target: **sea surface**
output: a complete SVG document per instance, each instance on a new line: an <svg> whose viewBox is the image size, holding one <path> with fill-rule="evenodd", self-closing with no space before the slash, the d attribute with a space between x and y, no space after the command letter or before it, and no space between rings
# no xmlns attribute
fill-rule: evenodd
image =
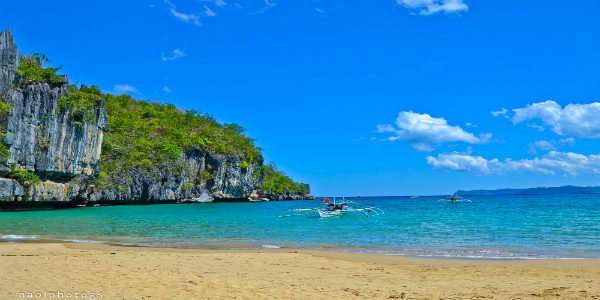
<svg viewBox="0 0 600 300"><path fill-rule="evenodd" d="M377 197L345 198L357 202L362 206L375 206L384 210L385 214L368 218L362 213L351 213L340 217L320 218L316 212L295 212L291 209L322 207L319 200L305 201L213 203L110 206L22 212L0 212L0 241L9 242L50 239L74 242L105 243L146 246L215 249L261 249L295 248L374 253L423 257L486 259L570 259L600 257L600 195L517 196L468 196L472 202L453 203L441 200L442 196L422 197Z"/></svg>

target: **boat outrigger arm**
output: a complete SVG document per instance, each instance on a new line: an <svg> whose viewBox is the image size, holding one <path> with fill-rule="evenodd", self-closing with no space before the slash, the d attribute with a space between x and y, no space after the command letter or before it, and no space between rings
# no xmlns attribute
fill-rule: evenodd
<svg viewBox="0 0 600 300"><path fill-rule="evenodd" d="M340 216L350 213L359 213L363 214L368 217L384 214L386 213L382 209L375 207L359 207L359 203L343 198L343 200L339 201L334 197L332 202L327 198L322 198L321 201L323 206L319 208L300 209L296 209L290 210L294 212L305 213L318 212L319 217L323 218L327 217ZM293 216L291 215L285 215L288 216Z"/></svg>

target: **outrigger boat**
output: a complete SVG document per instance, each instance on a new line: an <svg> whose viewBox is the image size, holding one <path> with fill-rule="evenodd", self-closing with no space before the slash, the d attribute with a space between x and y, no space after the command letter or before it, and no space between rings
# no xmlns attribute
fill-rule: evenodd
<svg viewBox="0 0 600 300"><path fill-rule="evenodd" d="M359 207L358 203L353 201L347 200L343 197L341 201L339 201L334 197L332 202L329 198L322 198L321 201L323 206L319 208L300 209L296 209L290 210L297 213L309 213L316 212L322 218L345 215L351 213L361 213L368 217L384 214L386 213L382 209L375 207ZM290 216L294 216L292 215L285 215L285 217Z"/></svg>
<svg viewBox="0 0 600 300"><path fill-rule="evenodd" d="M437 201L445 201L454 203L461 202L472 202L471 200L467 199L465 199L457 195L452 195L445 198L440 199Z"/></svg>

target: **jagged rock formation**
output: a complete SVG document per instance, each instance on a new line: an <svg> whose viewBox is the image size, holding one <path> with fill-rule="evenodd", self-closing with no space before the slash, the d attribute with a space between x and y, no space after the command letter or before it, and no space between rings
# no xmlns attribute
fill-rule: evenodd
<svg viewBox="0 0 600 300"><path fill-rule="evenodd" d="M109 130L109 123L103 100L93 104L93 122L78 122L70 111L59 109L59 97L69 94L67 77L63 76L59 82L52 83L27 80L18 74L20 59L13 36L7 28L0 35L0 101L10 104L10 111L7 116L0 116L0 128L4 135L3 139L10 153L10 158L0 158L0 208L30 203L53 205L57 203L70 205L85 203L127 203L169 201L174 202L212 199L219 200L242 200L266 198L274 200L311 199L310 194L276 193L263 194L260 190L264 175L261 169L263 161L262 156L248 164L239 157L222 155L199 150L182 151L181 158L174 164L181 167L175 168L173 162L166 162L148 172L126 167L116 176L101 177L101 153L104 134ZM15 170L26 170L39 177L42 182L28 186L15 179Z"/></svg>
<svg viewBox="0 0 600 300"><path fill-rule="evenodd" d="M10 157L0 164L0 177L6 177L12 169L23 169L36 173L43 182L29 188L21 186L15 179L0 178L0 199L7 201L68 201L76 198L85 187L86 179L96 174L99 168L101 145L104 131L108 130L107 117L101 102L95 108L96 122L76 124L68 111L57 113L58 97L66 93L67 77L57 84L37 82L24 82L17 72L19 64L19 56L13 36L7 29L0 34L0 96L3 102L10 104L10 114L3 120L2 128L6 135L4 139L10 150ZM80 180L72 180L80 176Z"/></svg>
<svg viewBox="0 0 600 300"><path fill-rule="evenodd" d="M167 162L149 172L145 173L130 169L117 178L113 176L108 183L99 180L99 186L90 186L89 195L89 200L103 202L109 201L114 202L196 201L209 199L243 201L257 197L257 190L261 187L262 175L259 171L262 164L262 158L247 168L241 168L241 157L229 157L196 150L184 152L180 160L175 163ZM213 174L203 179L203 174Z"/></svg>

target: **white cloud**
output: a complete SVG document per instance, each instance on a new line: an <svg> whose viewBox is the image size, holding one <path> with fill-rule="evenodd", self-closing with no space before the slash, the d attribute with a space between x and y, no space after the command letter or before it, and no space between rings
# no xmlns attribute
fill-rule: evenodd
<svg viewBox="0 0 600 300"><path fill-rule="evenodd" d="M166 56L163 52L161 55L161 60L164 62L171 61L175 60L179 58L186 57L187 55L185 52L178 48L172 51L172 55L170 56Z"/></svg>
<svg viewBox="0 0 600 300"><path fill-rule="evenodd" d="M177 19L184 22L191 23L197 26L201 26L200 18L194 14L192 13L188 14L179 12L174 8L172 7L170 10L171 14Z"/></svg>
<svg viewBox="0 0 600 300"><path fill-rule="evenodd" d="M138 90L134 87L128 84L117 84L113 88L116 93L117 94L134 93L138 93Z"/></svg>
<svg viewBox="0 0 600 300"><path fill-rule="evenodd" d="M458 13L462 11L468 11L469 7L461 0L397 0L397 3L406 7L412 9L418 10L419 14L424 15L429 15L434 14L439 12L450 13Z"/></svg>
<svg viewBox="0 0 600 300"><path fill-rule="evenodd" d="M575 143L575 139L571 137L568 138L557 140L548 140L550 141L542 140L538 141L529 144L529 150L528 152L533 154L537 154L537 150L546 151L556 150L560 147L565 146L573 146Z"/></svg>
<svg viewBox="0 0 600 300"><path fill-rule="evenodd" d="M272 2L269 0L264 0L265 3L267 7L273 7L277 5L277 3Z"/></svg>
<svg viewBox="0 0 600 300"><path fill-rule="evenodd" d="M465 131L459 126L450 126L444 118L436 118L432 117L428 114L421 114L410 111L400 111L394 125L389 124L377 126L377 132L382 133L391 133L394 135L387 139L392 141L399 140L410 143L414 148L420 151L431 151L441 144L449 142L465 142L471 144L479 144L487 142L491 138L491 134L482 134L478 137L471 133Z"/></svg>
<svg viewBox="0 0 600 300"><path fill-rule="evenodd" d="M537 150L547 151L556 150L557 148L554 142L550 141L540 140L529 144L529 152L533 154L537 154Z"/></svg>
<svg viewBox="0 0 600 300"><path fill-rule="evenodd" d="M205 10L204 15L212 17L216 16L217 14L207 6L205 4L204 6Z"/></svg>
<svg viewBox="0 0 600 300"><path fill-rule="evenodd" d="M491 114L495 117L502 115L506 115L508 111L506 108L503 108L499 111L492 111Z"/></svg>
<svg viewBox="0 0 600 300"><path fill-rule="evenodd" d="M523 108L513 109L514 115L512 119L513 124L517 124L525 121L539 119L543 124L528 124L528 126L539 128L547 128L560 135L584 138L600 138L600 103L596 102L588 104L569 104L563 108L555 101L548 100L548 101L530 104Z"/></svg>
<svg viewBox="0 0 600 300"><path fill-rule="evenodd" d="M526 124L527 127L530 127L535 129L539 131L540 132L544 132L546 128L543 126L535 124ZM510 117L508 117L506 118L510 119Z"/></svg>
<svg viewBox="0 0 600 300"><path fill-rule="evenodd" d="M197 26L201 26L200 18L196 15L191 13L189 14L183 13L176 10L176 5L170 1L168 0L163 0L163 2L169 6L170 6L169 10L174 17L179 20L182 21L193 24Z"/></svg>
<svg viewBox="0 0 600 300"><path fill-rule="evenodd" d="M264 0L265 6L260 9L260 10L254 12L248 13L251 15L261 14L266 12L268 10L278 5L276 4L278 3L272 2L269 0Z"/></svg>
<svg viewBox="0 0 600 300"><path fill-rule="evenodd" d="M224 7L228 4L225 1L221 0L201 0L201 2L207 2L211 3L216 6L219 7Z"/></svg>
<svg viewBox="0 0 600 300"><path fill-rule="evenodd" d="M480 156L473 156L469 154L452 153L450 154L438 154L437 157L430 156L426 157L426 162L431 165L436 169L450 171L464 171L487 175L491 174L490 169L493 169L488 165L500 163L495 159L489 161Z"/></svg>
<svg viewBox="0 0 600 300"><path fill-rule="evenodd" d="M586 155L570 152L563 152L551 151L539 158L529 159L513 160L509 158L501 161L496 158L488 159L478 156L457 152L437 155L437 157L429 156L426 159L427 163L435 169L449 171L461 171L473 173L477 175L505 174L512 173L531 172L547 174L558 174L574 176L581 174L600 174L600 154L594 155Z"/></svg>
<svg viewBox="0 0 600 300"><path fill-rule="evenodd" d="M172 92L170 88L169 87L165 85L162 90L167 93L171 93Z"/></svg>
<svg viewBox="0 0 600 300"><path fill-rule="evenodd" d="M562 145L566 145L573 146L575 143L575 139L571 137L566 138L562 139L561 139L557 142Z"/></svg>

